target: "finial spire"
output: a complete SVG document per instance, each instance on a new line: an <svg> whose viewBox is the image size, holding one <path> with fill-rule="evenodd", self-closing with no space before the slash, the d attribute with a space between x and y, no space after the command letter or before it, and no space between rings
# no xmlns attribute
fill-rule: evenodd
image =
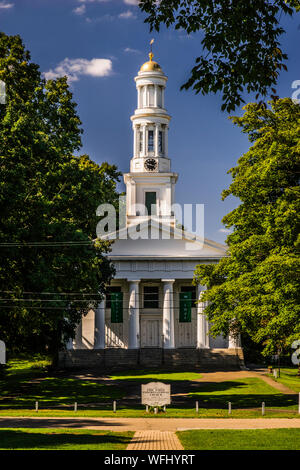
<svg viewBox="0 0 300 470"><path fill-rule="evenodd" d="M152 46L154 42L154 39L151 39L150 44L150 51L149 56L151 62L152 60L154 55L152 51Z"/></svg>

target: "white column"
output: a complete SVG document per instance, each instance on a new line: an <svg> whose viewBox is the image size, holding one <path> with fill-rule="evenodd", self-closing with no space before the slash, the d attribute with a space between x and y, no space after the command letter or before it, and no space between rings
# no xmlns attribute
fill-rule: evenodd
<svg viewBox="0 0 300 470"><path fill-rule="evenodd" d="M154 106L157 107L158 105L158 85L154 85Z"/></svg>
<svg viewBox="0 0 300 470"><path fill-rule="evenodd" d="M138 97L138 108L141 108L142 107L141 92L141 87L139 86L137 87Z"/></svg>
<svg viewBox="0 0 300 470"><path fill-rule="evenodd" d="M231 329L230 332L228 336L228 341L229 339L228 345L228 349L234 348L240 348L241 346L241 341L240 334L232 331Z"/></svg>
<svg viewBox="0 0 300 470"><path fill-rule="evenodd" d="M95 330L94 349L104 349L105 347L105 306L106 302L105 297L99 304L96 310L95 311Z"/></svg>
<svg viewBox="0 0 300 470"><path fill-rule="evenodd" d="M134 137L133 140L133 157L136 157L137 155L137 128L135 125L133 128Z"/></svg>
<svg viewBox="0 0 300 470"><path fill-rule="evenodd" d="M154 143L155 156L158 157L159 153L159 125L157 124L155 124L155 128Z"/></svg>
<svg viewBox="0 0 300 470"><path fill-rule="evenodd" d="M174 298L173 285L175 281L174 279L161 279L164 284L163 289L163 329L164 349L170 349L175 348L174 327Z"/></svg>
<svg viewBox="0 0 300 470"><path fill-rule="evenodd" d="M82 318L76 328L75 333L75 338L73 342L73 349L83 349L82 336Z"/></svg>
<svg viewBox="0 0 300 470"><path fill-rule="evenodd" d="M209 349L209 334L208 336L209 327L206 315L204 314L205 302L202 302L201 299L205 290L206 290L206 286L198 285L197 288L197 295L198 299L197 308L197 348L204 349Z"/></svg>
<svg viewBox="0 0 300 470"><path fill-rule="evenodd" d="M140 280L130 280L129 283L129 349L138 349L139 347L140 334L139 323L139 286Z"/></svg>

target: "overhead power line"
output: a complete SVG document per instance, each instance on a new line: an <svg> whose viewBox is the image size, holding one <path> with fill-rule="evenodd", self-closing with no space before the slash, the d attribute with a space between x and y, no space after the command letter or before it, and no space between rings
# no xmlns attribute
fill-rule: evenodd
<svg viewBox="0 0 300 470"><path fill-rule="evenodd" d="M94 245L96 241L90 240L92 241L75 241L47 242L4 242L0 243L0 247L38 247L71 246L87 246Z"/></svg>

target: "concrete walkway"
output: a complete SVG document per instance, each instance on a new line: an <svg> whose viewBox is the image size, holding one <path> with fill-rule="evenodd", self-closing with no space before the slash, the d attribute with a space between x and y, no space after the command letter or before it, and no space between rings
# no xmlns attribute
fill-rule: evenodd
<svg viewBox="0 0 300 470"><path fill-rule="evenodd" d="M183 450L183 447L180 442L178 438L174 432L166 431L137 431L131 441L126 450Z"/></svg>
<svg viewBox="0 0 300 470"><path fill-rule="evenodd" d="M126 431L167 431L174 432L178 430L189 429L257 429L280 428L300 428L300 418L263 418L249 419L219 418L215 419L201 418L102 418L70 418L58 417L54 418L42 417L0 417L0 428L64 428L87 429L113 431L119 432Z"/></svg>

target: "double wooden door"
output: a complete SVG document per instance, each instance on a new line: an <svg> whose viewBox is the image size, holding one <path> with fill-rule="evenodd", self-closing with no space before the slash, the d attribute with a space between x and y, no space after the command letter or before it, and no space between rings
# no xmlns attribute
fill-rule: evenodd
<svg viewBox="0 0 300 470"><path fill-rule="evenodd" d="M162 319L157 317L142 317L141 320L140 330L141 342L141 348L149 347L156 348L162 347Z"/></svg>

